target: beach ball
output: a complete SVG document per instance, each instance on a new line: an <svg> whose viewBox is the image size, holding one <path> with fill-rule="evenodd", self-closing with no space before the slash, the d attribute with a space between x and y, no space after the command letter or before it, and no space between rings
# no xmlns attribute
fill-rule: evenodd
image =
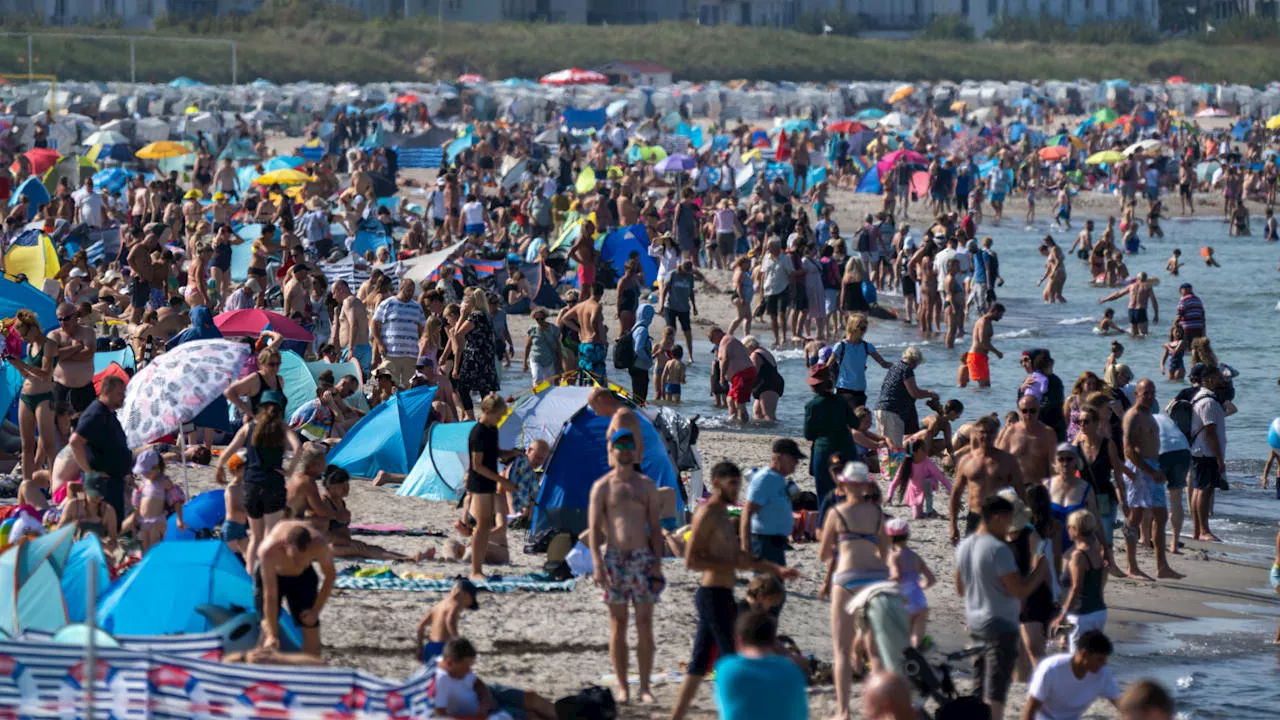
<svg viewBox="0 0 1280 720"><path fill-rule="evenodd" d="M15 517L10 517L2 522L0 525L0 547L4 547L10 545L9 536L16 519Z"/></svg>
<svg viewBox="0 0 1280 720"><path fill-rule="evenodd" d="M1268 443L1271 448L1276 450L1280 450L1280 416L1279 418L1274 419L1269 429L1268 436Z"/></svg>

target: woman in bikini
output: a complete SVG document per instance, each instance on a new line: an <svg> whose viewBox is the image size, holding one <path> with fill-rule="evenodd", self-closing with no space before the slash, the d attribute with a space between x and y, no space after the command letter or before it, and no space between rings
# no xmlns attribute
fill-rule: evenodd
<svg viewBox="0 0 1280 720"><path fill-rule="evenodd" d="M73 524L76 528L75 536L79 539L90 533L97 534L102 541L104 550L113 550L116 546L119 533L119 522L113 507L105 501L101 494L87 489L79 483L74 483L70 487L67 497L62 506L58 528Z"/></svg>
<svg viewBox="0 0 1280 720"><path fill-rule="evenodd" d="M856 652L866 656L873 670L880 669L871 636L858 637L853 616L846 609L847 605L861 591L874 583L888 581L890 574L886 561L891 549L890 540L885 532L883 511L875 499L879 497L879 490L869 477L867 467L860 463L849 463L837 479L844 490L844 500L829 511L822 531L819 557L827 566L827 579L823 587L823 595L830 594L832 634L834 649L834 679L839 718L849 719L850 698L853 670L850 660Z"/></svg>
<svg viewBox="0 0 1280 720"><path fill-rule="evenodd" d="M350 530L351 515L345 502L350 490L348 471L334 466L327 466L321 478L323 489L320 500L331 516L326 521L315 517L311 521L312 525L326 534L335 557L350 557L401 562L417 562L434 557L435 549L431 548L424 552L413 555L406 555L353 539Z"/></svg>
<svg viewBox="0 0 1280 720"><path fill-rule="evenodd" d="M20 392L19 421L22 452L22 479L28 482L36 470L45 467L52 470L57 451L53 399L52 371L57 361L57 344L46 337L35 314L30 310L24 309L17 311L14 326L20 337L28 346L22 359L11 355L6 358L24 379Z"/></svg>

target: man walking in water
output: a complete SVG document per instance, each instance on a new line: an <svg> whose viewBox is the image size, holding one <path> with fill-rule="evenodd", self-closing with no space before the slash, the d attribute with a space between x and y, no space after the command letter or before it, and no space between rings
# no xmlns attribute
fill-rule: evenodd
<svg viewBox="0 0 1280 720"><path fill-rule="evenodd" d="M697 511L693 520L690 538L685 553L686 567L703 573L693 599L698 620L692 657L672 713L672 720L683 718L711 664L713 646L722 658L734 653L734 627L737 611L733 590L737 572L741 570L773 574L786 579L798 577L798 570L785 568L765 560L757 560L738 546L735 522L728 513L729 506L737 504L742 482L741 470L733 462L721 461L711 469L712 496Z"/></svg>
<svg viewBox="0 0 1280 720"><path fill-rule="evenodd" d="M649 686L654 654L653 607L665 585L661 569L663 542L658 494L654 481L635 471L637 439L629 429L619 428L609 435L609 459L612 470L594 483L589 500L589 544L593 561L595 581L603 590L610 617L609 651L617 679L620 702L629 703L627 628L629 603L635 605L640 698L645 703L655 702ZM608 548L601 553L602 538Z"/></svg>
<svg viewBox="0 0 1280 720"><path fill-rule="evenodd" d="M1151 321L1159 323L1158 301L1148 282L1148 275L1144 272L1139 272L1136 281L1121 289L1098 300L1099 304L1106 303L1124 296L1128 294L1128 313L1130 325L1130 334L1134 337L1145 337L1148 333L1148 322L1147 307L1148 303L1152 305L1153 314Z"/></svg>
<svg viewBox="0 0 1280 720"><path fill-rule="evenodd" d="M594 384L584 373L591 373L603 380L606 376L606 363L608 347L607 338L607 330L604 325L604 314L600 301L604 293L603 284L597 283L583 287L582 301L565 315L563 322L578 334L580 343L578 350L578 369L580 373L579 384Z"/></svg>
<svg viewBox="0 0 1280 720"><path fill-rule="evenodd" d="M964 355L962 369L959 375L958 387L966 387L970 381L976 382L980 388L990 387L989 355L993 354L998 358L1003 358L1003 354L991 343L994 330L993 323L1002 320L1006 308L1000 303L994 303L987 311L975 321L972 333L973 337L970 351Z"/></svg>
<svg viewBox="0 0 1280 720"><path fill-rule="evenodd" d="M985 501L1004 487L1020 487L1019 470L1016 459L1008 453L994 446L999 424L993 416L985 415L974 421L970 437L971 448L958 463L955 475L955 483L949 500L950 538L954 546L961 540L958 525L961 498L966 496L969 510L966 520L965 536L971 535L979 527L981 519L979 511Z"/></svg>
<svg viewBox="0 0 1280 720"><path fill-rule="evenodd" d="M1184 576L1176 572L1168 565L1166 553L1165 524L1168 518L1167 478L1159 467L1159 428L1151 412L1155 402L1155 387L1150 379L1142 379L1135 385L1135 402L1123 419L1124 454L1127 466L1132 474L1128 480L1127 499L1130 510L1129 524L1125 531L1125 540L1129 578L1151 579L1137 567L1136 544L1138 531L1150 516L1153 524L1151 532L1155 545L1157 577L1164 579L1179 579Z"/></svg>

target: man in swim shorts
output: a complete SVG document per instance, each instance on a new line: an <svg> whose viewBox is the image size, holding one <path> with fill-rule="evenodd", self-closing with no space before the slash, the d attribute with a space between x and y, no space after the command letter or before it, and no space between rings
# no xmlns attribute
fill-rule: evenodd
<svg viewBox="0 0 1280 720"><path fill-rule="evenodd" d="M635 606L640 697L646 703L654 702L649 683L654 653L653 608L665 586L661 565L663 549L660 504L654 481L633 469L637 459L637 439L630 429L618 428L608 438L611 471L595 482L590 493L588 542L593 560L595 581L603 590L610 617L609 650L614 663L615 677L619 678L618 694L621 702L629 702L627 637L628 605ZM607 550L601 552L602 539Z"/></svg>
<svg viewBox="0 0 1280 720"><path fill-rule="evenodd" d="M1158 303L1145 272L1141 272L1137 275L1137 280L1111 294L1100 299L1100 304L1128 295L1128 315L1130 323L1130 334L1134 337L1142 337L1148 335L1148 321L1147 306L1149 302L1153 309L1155 323L1159 318Z"/></svg>
<svg viewBox="0 0 1280 720"><path fill-rule="evenodd" d="M1130 510L1125 538L1129 577L1151 579L1137 566L1136 551L1139 530L1149 516L1152 521L1151 533L1156 555L1157 577L1167 579L1178 579L1184 577L1169 566L1166 555L1165 525L1168 518L1167 478L1159 468L1159 428L1152 414L1155 401L1155 386L1149 379L1142 379L1136 384L1134 404L1125 414L1123 421L1124 453L1126 465L1134 475L1129 481L1126 496Z"/></svg>
<svg viewBox="0 0 1280 720"><path fill-rule="evenodd" d="M1020 470L1016 460L1011 454L994 446L1000 425L993 416L984 415L973 422L970 433L970 449L957 464L954 484L949 502L950 536L953 545L958 544L961 538L958 525L961 497L967 498L968 510L966 521L965 536L973 534L981 524L980 510L986 500L996 494L1001 488L1019 486Z"/></svg>
<svg viewBox="0 0 1280 720"><path fill-rule="evenodd" d="M970 350L964 355L964 361L967 372L961 372L958 385L965 388L970 380L984 388L990 386L989 355L994 354L998 358L1002 358L1004 354L992 345L993 323L1002 319L1006 308L999 302L992 304L984 314L975 322L972 333L973 338Z"/></svg>
<svg viewBox="0 0 1280 720"><path fill-rule="evenodd" d="M578 369L584 375L579 384L593 384L585 378L585 373L591 373L602 379L607 376L606 361L608 352L607 331L603 322L603 312L600 301L604 293L603 284L597 283L583 287L582 299L576 306L566 313L564 320L565 324L579 335L578 358Z"/></svg>
<svg viewBox="0 0 1280 720"><path fill-rule="evenodd" d="M729 389L727 395L730 414L735 421L743 423L747 422L747 408L751 402L751 390L755 382L756 370L745 347L741 341L716 326L708 331L708 338L717 351L723 377L730 378Z"/></svg>
<svg viewBox="0 0 1280 720"><path fill-rule="evenodd" d="M332 553L326 537L303 520L282 520L267 533L258 549L258 562L254 574L254 602L262 624L262 648L267 649L280 649L280 611L282 602L287 602L291 614L303 633L303 652L317 657L321 655L320 630L320 615L331 593L336 576ZM323 582L317 573L314 564L319 564Z"/></svg>

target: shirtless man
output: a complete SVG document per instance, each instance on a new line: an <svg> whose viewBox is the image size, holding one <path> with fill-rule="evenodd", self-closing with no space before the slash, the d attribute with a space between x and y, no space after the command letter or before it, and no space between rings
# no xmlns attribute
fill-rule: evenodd
<svg viewBox="0 0 1280 720"><path fill-rule="evenodd" d="M953 545L958 544L961 538L958 527L961 498L966 496L969 510L966 518L965 536L971 535L978 527L982 518L978 511L986 499L1006 487L1014 487L1021 495L1022 487L1017 460L1007 452L994 446L999 423L991 416L984 416L974 421L970 434L970 449L958 463L955 475L955 483L949 500L950 538Z"/></svg>
<svg viewBox="0 0 1280 720"><path fill-rule="evenodd" d="M129 287L131 311L131 321L135 326L141 323L151 294L152 260L151 254L155 245L155 236L150 234L144 235L139 231L134 235L127 254L127 262L132 273Z"/></svg>
<svg viewBox="0 0 1280 720"><path fill-rule="evenodd" d="M738 571L753 571L759 574L772 574L787 580L798 577L800 572L794 568L786 568L765 560L757 560L740 548L735 520L728 513L729 506L736 506L742 483L741 471L736 464L723 460L713 467L710 474L712 493L707 502L700 506L694 516L689 541L685 551L686 566L691 570L701 571L699 586L695 593L694 604L698 617L698 630L695 636L693 654L673 709L672 720L683 718L711 664L713 644L721 658L734 653L733 631L737 610L733 591Z"/></svg>
<svg viewBox="0 0 1280 720"><path fill-rule="evenodd" d="M291 318L296 314L303 316L304 322L310 318L309 279L306 267L302 265L294 265L290 270L283 287L283 315Z"/></svg>
<svg viewBox="0 0 1280 720"><path fill-rule="evenodd" d="M976 382L980 388L990 387L989 355L993 354L998 358L1003 358L1003 354L992 343L994 329L993 323L1002 320L1005 310L1004 306L998 302L991 305L987 312L976 320L972 332L973 337L970 350L964 357L964 362L959 373L958 387L966 387L970 381Z"/></svg>
<svg viewBox="0 0 1280 720"><path fill-rule="evenodd" d="M308 442L303 448L300 461L286 483L287 505L287 516L300 520L306 520L314 527L322 532L328 531L328 521L338 519L338 513L323 502L318 483L325 470L327 451L327 446L318 442Z"/></svg>
<svg viewBox="0 0 1280 720"><path fill-rule="evenodd" d="M215 174L213 180L213 185L219 191L228 197L240 198L237 188L238 177L231 158L225 158L222 165Z"/></svg>
<svg viewBox="0 0 1280 720"><path fill-rule="evenodd" d="M612 437L615 431L622 429L628 430L633 434L636 445L635 455L638 463L643 461L644 453L644 443L642 429L636 413L617 399L615 395L607 389L595 386L588 395L588 406L598 415L602 417L610 417L611 421L606 432L606 437Z"/></svg>
<svg viewBox="0 0 1280 720"><path fill-rule="evenodd" d="M1126 497L1130 510L1125 535L1128 578L1152 579L1138 568L1136 550L1138 531L1149 519L1153 523L1152 534L1154 539L1158 579L1179 579L1184 577L1169 566L1166 555L1165 524L1168 518L1167 478L1159 467L1159 427L1152 415L1155 399L1155 387L1150 379L1141 379L1135 386L1134 404L1123 416L1124 458L1133 476L1127 479Z"/></svg>
<svg viewBox="0 0 1280 720"><path fill-rule="evenodd" d="M262 635L260 647L267 650L278 650L280 645L280 610L282 601L288 602L290 612L302 632L304 653L318 657L321 653L319 622L321 613L333 588L336 577L332 553L324 535L304 522L296 520L281 520L267 533L257 551L258 560L254 575L254 589L255 607L261 619ZM313 566L319 564L323 582Z"/></svg>
<svg viewBox="0 0 1280 720"><path fill-rule="evenodd" d="M93 328L80 325L78 308L68 303L61 303L56 312L58 327L47 335L56 344L58 361L53 370L54 407L60 436L66 438L70 436L71 428L70 418L84 411L97 397L93 384L96 337Z"/></svg>
<svg viewBox="0 0 1280 720"><path fill-rule="evenodd" d="M1159 323L1158 301L1148 281L1148 275L1144 272L1139 272L1136 281L1102 298L1098 302L1102 304L1119 298L1128 294L1128 313L1130 324L1130 334L1134 337L1145 337L1148 333L1148 325L1147 306L1149 301L1153 310L1152 321Z"/></svg>
<svg viewBox="0 0 1280 720"><path fill-rule="evenodd" d="M339 279L333 284L333 297L339 303L340 309L335 318L332 333L337 339L344 361L357 360L363 373L367 374L372 368L372 347L369 336L369 320L367 306L352 293L345 280Z"/></svg>
<svg viewBox="0 0 1280 720"><path fill-rule="evenodd" d="M1021 498L1027 483L1038 483L1051 476L1056 458L1057 436L1053 428L1039 420L1040 403L1034 395L1022 395L1018 401L1019 422L1008 424L997 438L996 445L1015 457L1019 470L1019 475L1014 486Z"/></svg>
<svg viewBox="0 0 1280 720"><path fill-rule="evenodd" d="M661 567L663 540L661 532L659 501L654 481L635 471L637 440L632 432L622 427L609 436L609 457L612 470L595 482L590 493L589 510L589 544L593 560L595 581L602 589L610 617L610 656L619 685L618 692L621 704L629 703L627 628L629 603L635 605L640 698L643 703L654 703L650 682L654 651L653 624L653 607L665 585ZM602 539L608 548L601 553Z"/></svg>
<svg viewBox="0 0 1280 720"><path fill-rule="evenodd" d="M1087 220L1084 227L1068 250L1068 254L1072 254L1082 259L1088 259L1093 247L1093 235L1094 225L1093 220Z"/></svg>
<svg viewBox="0 0 1280 720"><path fill-rule="evenodd" d="M598 282L584 289L581 301L563 317L564 323L579 334L578 369L582 375L579 379L579 384L592 384L591 380L584 375L589 372L603 379L607 376L606 365L608 351L607 330L604 324L604 311L600 301L604 293L604 286Z"/></svg>

